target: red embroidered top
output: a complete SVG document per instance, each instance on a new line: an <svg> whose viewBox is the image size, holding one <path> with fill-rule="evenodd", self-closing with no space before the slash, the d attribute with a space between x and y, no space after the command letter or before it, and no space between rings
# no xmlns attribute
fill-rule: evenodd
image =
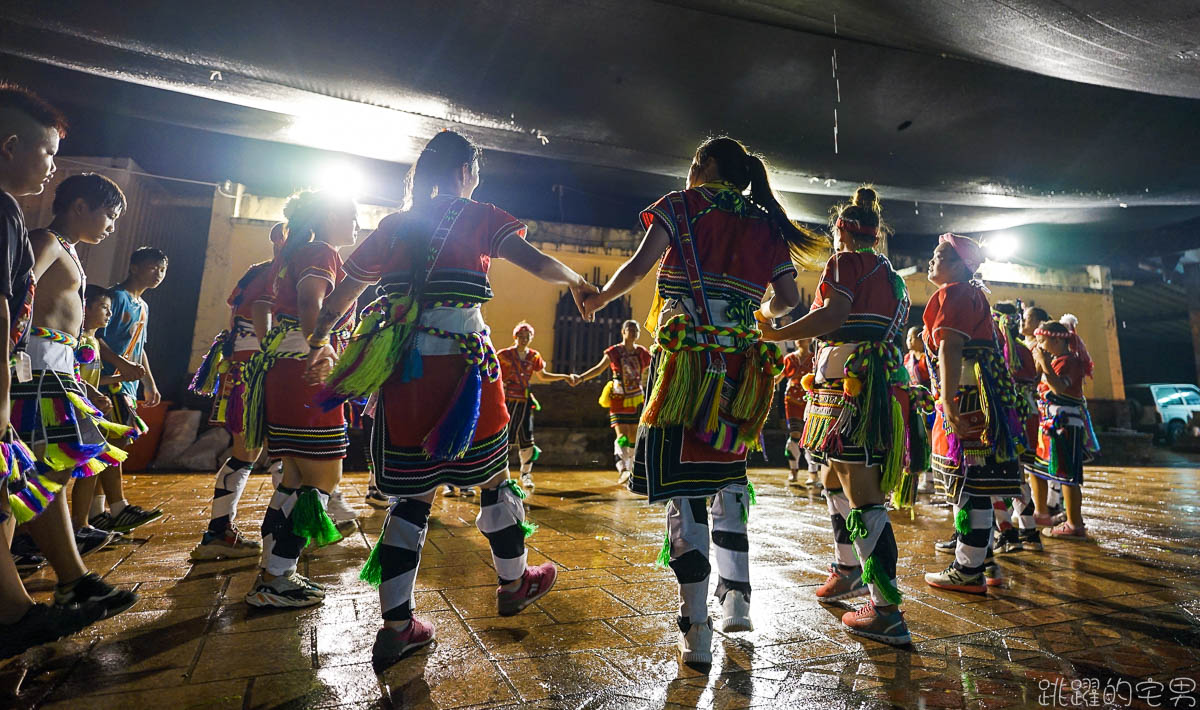
<svg viewBox="0 0 1200 710"><path fill-rule="evenodd" d="M622 344L616 344L605 350L605 354L609 359L610 368L614 379L620 382L623 395L635 395L642 391L643 372L650 364L652 358L649 350L640 345L635 345L633 351L627 351Z"/></svg>
<svg viewBox="0 0 1200 710"><path fill-rule="evenodd" d="M1086 373L1086 368L1081 356L1069 350L1067 354L1055 357L1051 364L1055 374L1067 381L1067 388L1066 395L1077 399L1083 399L1083 383ZM1043 378L1038 385L1039 396L1046 396L1052 391Z"/></svg>
<svg viewBox="0 0 1200 710"><path fill-rule="evenodd" d="M787 381L785 393L785 399L794 404L803 403L805 392L801 382L804 376L812 372L814 368L814 359L811 353L799 350L788 353L784 358L782 375Z"/></svg>
<svg viewBox="0 0 1200 710"><path fill-rule="evenodd" d="M826 264L813 303L813 308L823 307L835 292L844 296L851 301L850 315L839 329L821 337L827 340L844 342L877 341L887 339L890 328L902 326L907 313L907 299L903 303L896 297L891 278L892 269L885 257L873 252L840 252L833 255Z"/></svg>
<svg viewBox="0 0 1200 710"><path fill-rule="evenodd" d="M512 400L519 401L527 399L529 395L529 386L533 373L545 370L545 363L539 352L531 348L527 348L525 358L521 359L517 353L516 345L497 351L502 375L502 379L506 400Z"/></svg>
<svg viewBox="0 0 1200 710"><path fill-rule="evenodd" d="M342 260L336 248L326 242L314 241L299 247L286 263L276 265L272 280L272 291L260 300L272 301L272 312L274 316L299 317L298 288L300 283L310 278L315 278L326 282L326 295L343 279Z"/></svg>

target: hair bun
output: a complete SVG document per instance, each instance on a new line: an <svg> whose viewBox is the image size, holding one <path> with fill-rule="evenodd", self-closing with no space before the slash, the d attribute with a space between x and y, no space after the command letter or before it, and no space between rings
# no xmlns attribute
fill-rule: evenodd
<svg viewBox="0 0 1200 710"><path fill-rule="evenodd" d="M866 186L862 186L857 189L853 198L853 205L873 210L877 210L878 197L877 193L872 187Z"/></svg>

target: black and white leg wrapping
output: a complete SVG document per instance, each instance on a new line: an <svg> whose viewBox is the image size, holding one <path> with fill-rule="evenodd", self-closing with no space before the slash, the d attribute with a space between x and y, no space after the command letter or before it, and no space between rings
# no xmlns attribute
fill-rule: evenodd
<svg viewBox="0 0 1200 710"><path fill-rule="evenodd" d="M401 499L393 502L379 545L379 560L381 568L381 582L379 587L380 603L384 619L390 621L401 621L411 618L413 611L413 593L422 549L427 535L430 510L430 504L415 499Z"/></svg>

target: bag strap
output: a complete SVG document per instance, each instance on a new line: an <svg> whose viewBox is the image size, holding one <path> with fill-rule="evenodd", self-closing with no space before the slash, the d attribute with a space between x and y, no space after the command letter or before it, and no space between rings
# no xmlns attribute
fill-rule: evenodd
<svg viewBox="0 0 1200 710"><path fill-rule="evenodd" d="M469 200L461 197L453 200L444 213L427 243L426 256L419 273L415 269L409 292L413 294L415 301L419 301L419 296L423 292L429 277L443 249L449 234L453 229L458 219L462 215ZM400 233L398 230L392 237L393 247Z"/></svg>
<svg viewBox="0 0 1200 710"><path fill-rule="evenodd" d="M696 312L700 325L711 326L713 322L703 280L701 267L691 231L691 221L688 215L686 203L682 192L672 192L667 197L675 224L674 241L680 252L680 257L683 262ZM706 334L702 336L709 343L716 342L712 336Z"/></svg>

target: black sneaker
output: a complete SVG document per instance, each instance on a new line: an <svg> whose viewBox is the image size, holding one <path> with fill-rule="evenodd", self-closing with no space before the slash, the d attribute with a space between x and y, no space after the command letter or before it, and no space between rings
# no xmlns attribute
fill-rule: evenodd
<svg viewBox="0 0 1200 710"><path fill-rule="evenodd" d="M126 533L140 526L157 519L164 514L160 509L146 510L136 505L126 505L119 514L110 516L110 524L107 528L92 521L92 525L99 528L118 532Z"/></svg>
<svg viewBox="0 0 1200 710"><path fill-rule="evenodd" d="M935 545L935 550L942 553L955 554L957 546L957 533L948 540L936 542Z"/></svg>
<svg viewBox="0 0 1200 710"><path fill-rule="evenodd" d="M45 557L41 555L40 550L30 535L23 533L14 535L10 548L15 565L20 573L27 574L36 570L46 563Z"/></svg>
<svg viewBox="0 0 1200 710"><path fill-rule="evenodd" d="M70 585L56 585L54 596L55 606L77 605L86 607L95 606L101 609L100 618L107 618L120 613L132 607L138 600L138 596L131 591L119 589L105 582L95 573L89 573Z"/></svg>
<svg viewBox="0 0 1200 710"><path fill-rule="evenodd" d="M1025 530L1021 530L1019 534L1022 544L1023 550L1042 551L1044 548L1038 528L1032 528Z"/></svg>
<svg viewBox="0 0 1200 710"><path fill-rule="evenodd" d="M89 525L85 525L75 532L75 539L78 550L81 557L103 548L113 541L118 534L110 531L104 531Z"/></svg>
<svg viewBox="0 0 1200 710"><path fill-rule="evenodd" d="M998 534L994 549L995 553L1002 554L1023 551L1024 547L1019 532L1016 528L1007 528Z"/></svg>
<svg viewBox="0 0 1200 710"><path fill-rule="evenodd" d="M11 624L0 625L0 659L16 656L33 647L54 641L77 632L102 618L102 610L94 605L82 606L78 605L50 606L43 604L34 604L19 620Z"/></svg>
<svg viewBox="0 0 1200 710"><path fill-rule="evenodd" d="M106 511L102 511L102 512L89 518L88 524L98 529L108 531L112 531L113 517Z"/></svg>

